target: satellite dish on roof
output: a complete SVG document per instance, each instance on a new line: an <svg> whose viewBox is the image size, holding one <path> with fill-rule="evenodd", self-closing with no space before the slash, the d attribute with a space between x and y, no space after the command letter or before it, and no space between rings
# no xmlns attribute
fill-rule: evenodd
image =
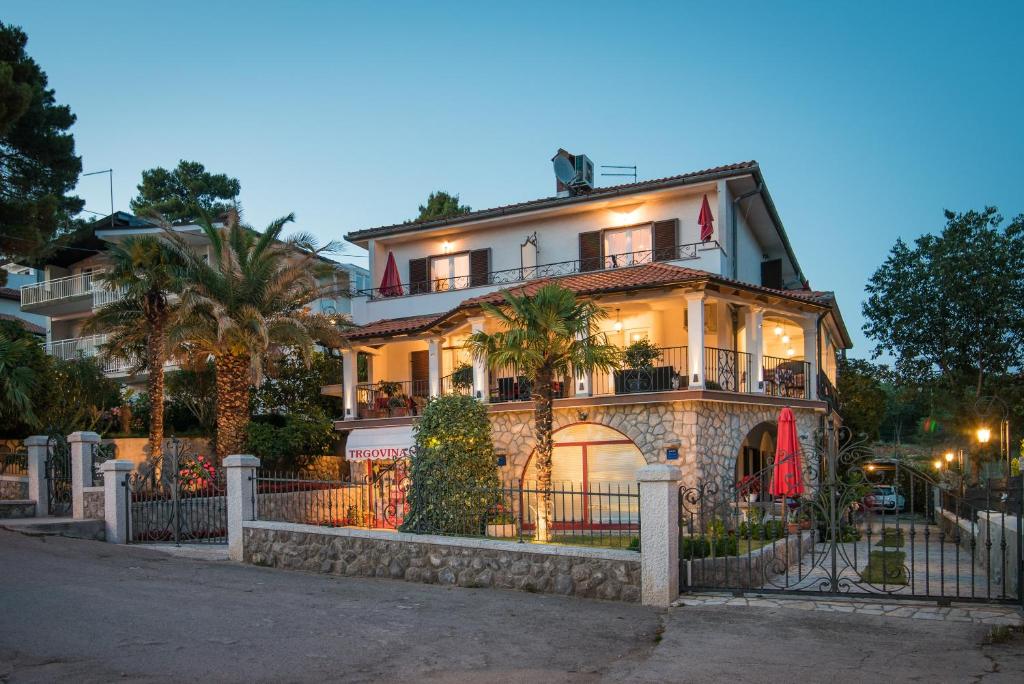
<svg viewBox="0 0 1024 684"><path fill-rule="evenodd" d="M559 155L553 159L554 172L558 180L566 186L571 185L576 179L576 172L574 164L570 160L563 156Z"/></svg>

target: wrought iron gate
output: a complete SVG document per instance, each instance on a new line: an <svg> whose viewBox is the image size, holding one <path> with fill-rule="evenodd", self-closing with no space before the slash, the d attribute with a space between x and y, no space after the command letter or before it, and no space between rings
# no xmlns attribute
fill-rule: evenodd
<svg viewBox="0 0 1024 684"><path fill-rule="evenodd" d="M47 508L49 515L58 516L67 516L71 514L72 500L72 489L70 447L64 436L57 434L51 434L48 439L45 463L45 476L47 487Z"/></svg>
<svg viewBox="0 0 1024 684"><path fill-rule="evenodd" d="M1011 497L989 484L981 496L966 497L961 483L940 480L926 471L931 466L905 458L877 458L843 431L831 427L816 434L814 444L804 445L800 463L806 492L798 498L784 500L769 495L771 477L779 462L738 480L734 474L705 477L679 492L680 536L680 590L727 590L735 592L795 592L821 594L854 594L953 601L1022 602L1022 518L1024 499L1017 491ZM1020 477L1009 486L1020 489Z"/></svg>
<svg viewBox="0 0 1024 684"><path fill-rule="evenodd" d="M126 478L129 531L128 538L130 543L154 542L189 543L225 543L227 539L227 515L226 482L224 470L214 466L212 458L192 453L185 442L173 438L167 441L161 459Z"/></svg>

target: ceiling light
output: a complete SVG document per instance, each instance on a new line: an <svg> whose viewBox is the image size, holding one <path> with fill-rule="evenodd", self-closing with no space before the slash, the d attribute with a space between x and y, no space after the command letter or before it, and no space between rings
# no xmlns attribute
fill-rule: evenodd
<svg viewBox="0 0 1024 684"><path fill-rule="evenodd" d="M783 337L782 335L782 341L784 344L788 344L790 342L790 338L788 335L784 335Z"/></svg>
<svg viewBox="0 0 1024 684"><path fill-rule="evenodd" d="M778 325L774 328L774 334L777 336L782 336L784 331L782 326Z"/></svg>

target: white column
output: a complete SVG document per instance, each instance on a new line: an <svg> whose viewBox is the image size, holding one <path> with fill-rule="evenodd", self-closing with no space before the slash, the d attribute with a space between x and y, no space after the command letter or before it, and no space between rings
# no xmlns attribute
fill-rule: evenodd
<svg viewBox="0 0 1024 684"><path fill-rule="evenodd" d="M679 596L679 508L678 501L681 473L678 467L660 463L644 466L637 471L640 489L641 549L641 600L644 605L667 607Z"/></svg>
<svg viewBox="0 0 1024 684"><path fill-rule="evenodd" d="M441 392L441 356L442 338L432 338L428 340L428 358L429 380L429 397L435 397L440 396Z"/></svg>
<svg viewBox="0 0 1024 684"><path fill-rule="evenodd" d="M763 393L764 389L763 378L763 321L764 309L754 306L748 306L745 311L745 339L746 351L750 355L751 377L749 383L750 393Z"/></svg>
<svg viewBox="0 0 1024 684"><path fill-rule="evenodd" d="M489 400L489 377L487 363L486 359L473 358L473 396L486 404ZM472 332L479 332L484 330L485 321L485 317L481 316L469 319Z"/></svg>
<svg viewBox="0 0 1024 684"><path fill-rule="evenodd" d="M356 387L358 375L357 362L358 364L357 351L353 349L342 349L343 374L342 383L344 420L352 420L358 418L358 409L356 393Z"/></svg>
<svg viewBox="0 0 1024 684"><path fill-rule="evenodd" d="M688 344L687 352L689 372L688 384L691 389L703 389L705 385L705 371L704 364L705 360L704 345L704 292L692 292L685 295L687 306L687 322Z"/></svg>
<svg viewBox="0 0 1024 684"><path fill-rule="evenodd" d="M107 460L101 466L101 470L104 474L104 506L106 539L107 543L122 544L127 543L129 532L128 491L126 480L133 467L133 462L125 460Z"/></svg>
<svg viewBox="0 0 1024 684"><path fill-rule="evenodd" d="M100 436L94 432L75 432L68 436L68 441L70 448L72 488L72 517L76 519L85 519L84 500L84 488L93 486L92 456L94 447L100 443Z"/></svg>
<svg viewBox="0 0 1024 684"><path fill-rule="evenodd" d="M36 509L35 517L45 517L48 513L48 485L45 473L45 464L48 451L47 447L49 440L47 436L37 435L28 437L24 442L27 453L28 487L28 497L35 502Z"/></svg>
<svg viewBox="0 0 1024 684"><path fill-rule="evenodd" d="M230 455L224 459L223 464L226 470L227 492L228 543L229 557L233 560L241 562L244 557L243 532L242 521L254 520L256 516L256 473L260 463L259 459L250 455Z"/></svg>
<svg viewBox="0 0 1024 684"><path fill-rule="evenodd" d="M810 316L805 318L802 324L804 343L804 359L809 365L808 377L804 379L805 385L805 389L810 399L814 400L818 399L817 383L818 379L817 342L817 316Z"/></svg>

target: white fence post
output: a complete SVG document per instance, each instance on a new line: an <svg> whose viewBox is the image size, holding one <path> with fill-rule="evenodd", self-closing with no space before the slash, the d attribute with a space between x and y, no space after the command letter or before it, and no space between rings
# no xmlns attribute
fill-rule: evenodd
<svg viewBox="0 0 1024 684"><path fill-rule="evenodd" d="M641 600L644 605L667 607L679 596L679 549L678 490L681 477L679 468L665 464L651 464L638 469L638 479L640 483Z"/></svg>
<svg viewBox="0 0 1024 684"><path fill-rule="evenodd" d="M35 435L27 438L24 442L27 453L28 487L28 498L35 501L36 510L35 517L45 517L48 513L48 485L45 472L49 438L44 435Z"/></svg>
<svg viewBox="0 0 1024 684"><path fill-rule="evenodd" d="M127 543L130 527L128 504L128 492L126 481L129 474L133 467L133 462L125 460L107 460L101 466L101 470L104 474L104 504L106 539L108 543L122 544Z"/></svg>
<svg viewBox="0 0 1024 684"><path fill-rule="evenodd" d="M259 458L249 455L230 455L224 459L223 464L226 470L227 490L228 545L229 557L236 561L242 561L244 554L242 521L255 520L256 508L256 470L260 464Z"/></svg>
<svg viewBox="0 0 1024 684"><path fill-rule="evenodd" d="M93 486L92 458L94 446L100 443L100 436L94 432L81 432L75 432L68 436L68 442L70 446L72 489L72 518L77 519L85 519L84 488Z"/></svg>

